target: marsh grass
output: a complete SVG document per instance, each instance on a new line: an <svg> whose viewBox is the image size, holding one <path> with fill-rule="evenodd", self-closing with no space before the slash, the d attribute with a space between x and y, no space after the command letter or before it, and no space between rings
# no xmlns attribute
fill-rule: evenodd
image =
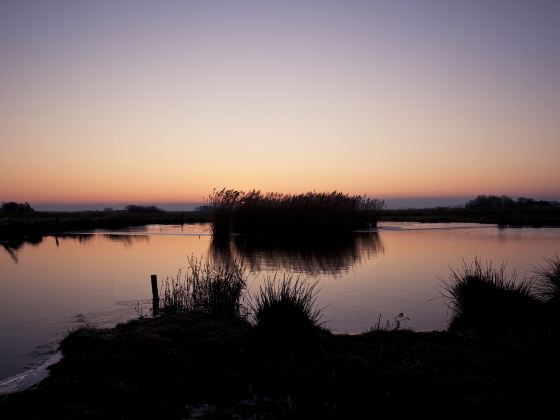
<svg viewBox="0 0 560 420"><path fill-rule="evenodd" d="M381 331L396 331L401 330L402 324L410 320L410 318L406 316L401 312L395 316L392 322L389 320L387 318L383 324L382 319L382 315L380 312L378 319L375 324L368 330L364 333L373 333Z"/></svg>
<svg viewBox="0 0 560 420"><path fill-rule="evenodd" d="M449 328L453 330L473 329L478 330L491 330L533 327L542 321L542 304L535 296L532 283L526 279L518 280L516 272L506 273L506 263L497 268L493 267L491 262L483 263L476 257L470 265L463 261L462 266L456 269L451 268L451 274L448 280L443 281L443 294L448 300L453 315Z"/></svg>
<svg viewBox="0 0 560 420"><path fill-rule="evenodd" d="M537 297L543 301L547 315L547 321L552 327L557 328L560 324L560 256L556 254L550 258L544 258L544 263L536 268L533 275Z"/></svg>
<svg viewBox="0 0 560 420"><path fill-rule="evenodd" d="M375 226L380 212L385 206L384 201L356 195L352 196L338 192L323 193L311 192L297 195L274 193L265 193L255 190L247 192L223 189L219 191L214 190L208 199L209 205L213 208L212 227L214 236L226 236L233 233L268 235L318 235L347 233L353 230Z"/></svg>
<svg viewBox="0 0 560 420"><path fill-rule="evenodd" d="M186 270L179 271L176 277L167 278L162 286L160 302L160 310L164 313L201 312L222 316L235 317L244 316L243 298L247 285L245 270L242 263L234 261L229 261L221 263L213 263L191 256L188 260L188 265Z"/></svg>
<svg viewBox="0 0 560 420"><path fill-rule="evenodd" d="M308 283L299 278L292 275L284 275L281 281L276 276L267 278L253 298L250 305L253 321L258 331L281 338L292 337L300 337L320 327L323 308L317 307L317 289L318 281Z"/></svg>
<svg viewBox="0 0 560 420"><path fill-rule="evenodd" d="M550 258L544 258L544 264L535 268L534 274L535 286L537 295L545 301L553 303L557 305L560 304L560 258L558 254L556 254Z"/></svg>

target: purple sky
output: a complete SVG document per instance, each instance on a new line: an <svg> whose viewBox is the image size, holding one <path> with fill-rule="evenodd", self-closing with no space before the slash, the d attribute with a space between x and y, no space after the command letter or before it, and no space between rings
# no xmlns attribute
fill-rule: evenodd
<svg viewBox="0 0 560 420"><path fill-rule="evenodd" d="M61 202L169 202L200 201L216 187L292 192L331 190L388 197L467 197L479 194L502 194L560 198L560 1L38 1L2 1L0 5L0 201Z"/></svg>

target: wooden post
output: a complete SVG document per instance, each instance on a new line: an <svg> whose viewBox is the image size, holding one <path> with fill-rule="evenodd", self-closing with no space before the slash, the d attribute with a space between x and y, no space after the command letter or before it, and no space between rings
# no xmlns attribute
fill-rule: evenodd
<svg viewBox="0 0 560 420"><path fill-rule="evenodd" d="M151 274L151 284L153 299L153 315L156 317L159 311L159 298L157 280L157 275L153 274L152 276Z"/></svg>

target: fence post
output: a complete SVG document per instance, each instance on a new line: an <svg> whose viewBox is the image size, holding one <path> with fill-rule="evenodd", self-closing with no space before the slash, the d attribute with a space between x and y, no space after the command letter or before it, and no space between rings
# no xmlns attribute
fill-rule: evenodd
<svg viewBox="0 0 560 420"><path fill-rule="evenodd" d="M158 314L159 310L159 298L157 280L157 275L153 274L152 276L151 274L151 284L153 300L153 315L155 316Z"/></svg>

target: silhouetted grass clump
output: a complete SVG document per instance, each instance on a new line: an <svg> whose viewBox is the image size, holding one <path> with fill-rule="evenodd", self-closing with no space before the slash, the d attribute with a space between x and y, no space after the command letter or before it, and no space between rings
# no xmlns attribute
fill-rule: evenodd
<svg viewBox="0 0 560 420"><path fill-rule="evenodd" d="M200 312L229 317L238 317L243 315L242 300L247 284L244 270L241 264L232 261L220 264L212 263L193 257L189 257L187 270L179 272L176 278L168 278L162 289L160 304L160 310L164 313Z"/></svg>
<svg viewBox="0 0 560 420"><path fill-rule="evenodd" d="M356 229L371 227L376 225L380 209L384 208L385 204L382 200L366 198L362 196L352 196L338 192L322 193L311 192L297 195L274 193L265 193L255 190L247 192L222 189L211 194L208 200L213 209L212 228L215 236L225 236L233 232L237 233L266 235L307 234L334 234L347 233Z"/></svg>
<svg viewBox="0 0 560 420"><path fill-rule="evenodd" d="M557 253L553 257L544 259L545 263L537 268L534 274L535 285L537 296L541 298L545 303L548 309L553 312L553 314L556 318L560 311L560 258Z"/></svg>
<svg viewBox="0 0 560 420"><path fill-rule="evenodd" d="M267 278L254 297L251 306L253 320L258 331L265 335L285 339L291 337L304 337L314 330L320 327L321 310L316 303L317 298L316 289L318 282L309 284L298 278L294 280L293 276L285 275L280 282L275 278Z"/></svg>
<svg viewBox="0 0 560 420"><path fill-rule="evenodd" d="M526 280L518 281L515 271L508 276L505 264L495 269L490 262L483 264L476 257L471 264L464 263L459 269L451 269L451 274L449 280L443 282L445 294L449 300L453 316L449 330L463 330L467 329L480 330L503 330L534 327L543 320L542 305L533 293L532 284Z"/></svg>

